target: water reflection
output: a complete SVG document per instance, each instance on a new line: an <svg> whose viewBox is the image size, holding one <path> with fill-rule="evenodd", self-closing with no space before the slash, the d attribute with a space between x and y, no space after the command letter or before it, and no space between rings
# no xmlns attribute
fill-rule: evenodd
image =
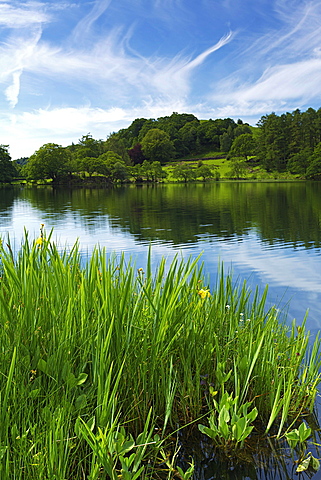
<svg viewBox="0 0 321 480"><path fill-rule="evenodd" d="M110 250L123 251L138 257L139 262L144 261L148 245L153 245L153 257L156 264L163 254L170 259L179 250L185 255L198 255L202 250L206 270L212 277L216 273L218 261L223 261L242 277L249 278L253 285L269 284L272 302L290 303L290 316L302 319L306 309L310 308L309 327L315 331L321 328L320 303L321 299L321 266L320 257L321 235L321 183L219 183L208 184L141 186L129 186L110 189L74 189L42 187L34 188L0 189L0 233L8 232L20 241L25 226L33 236L38 236L40 223L45 223L47 230L54 226L54 237L64 245L71 245L79 238L82 249L90 251L96 243Z"/></svg>
<svg viewBox="0 0 321 480"><path fill-rule="evenodd" d="M292 480L296 478L311 478L317 480L321 477L321 473L310 469L298 475L296 471L300 459L304 458L309 452L316 458L320 458L320 432L318 420L313 413L305 419L314 431L313 435L305 446L297 446L293 452L284 437L277 440L274 435L268 436L253 434L247 441L244 449L238 450L236 455L223 450L215 449L211 441L197 432L195 427L191 426L191 431L181 430L178 441L179 447L177 463L185 472L193 459L194 465L194 477L198 480Z"/></svg>
<svg viewBox="0 0 321 480"><path fill-rule="evenodd" d="M14 201L16 197L16 193L14 188L1 188L0 186L0 213L1 223L5 226L9 225L12 220L12 213Z"/></svg>
<svg viewBox="0 0 321 480"><path fill-rule="evenodd" d="M129 187L122 187L108 190L82 189L76 190L43 188L22 190L19 195L39 210L46 221L59 222L69 220L70 212L74 221L81 221L83 227L91 230L104 228L106 224L102 220L103 215L110 226L119 228L133 235L141 242L159 240L177 245L196 243L202 238L212 238L224 241L244 238L251 231L256 231L262 242L269 246L278 245L291 245L291 247L320 248L320 223L321 201L320 184L308 184L230 183L179 185Z"/></svg>

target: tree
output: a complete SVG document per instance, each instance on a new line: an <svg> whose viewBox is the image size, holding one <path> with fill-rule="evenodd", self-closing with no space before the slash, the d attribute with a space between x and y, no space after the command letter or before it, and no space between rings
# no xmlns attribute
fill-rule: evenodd
<svg viewBox="0 0 321 480"><path fill-rule="evenodd" d="M227 175L232 177L241 178L246 172L246 164L243 158L241 157L233 157L231 160L231 170Z"/></svg>
<svg viewBox="0 0 321 480"><path fill-rule="evenodd" d="M82 172L86 172L91 176L95 173L107 176L110 175L110 170L107 165L107 162L100 156L96 158L94 157L86 157L81 160L81 168L80 168Z"/></svg>
<svg viewBox="0 0 321 480"><path fill-rule="evenodd" d="M70 172L70 161L71 159L69 151L61 146L53 143L49 143L44 145L32 155L23 170L28 179L51 179L56 182L59 178L66 177Z"/></svg>
<svg viewBox="0 0 321 480"><path fill-rule="evenodd" d="M257 146L256 142L251 133L246 133L238 136L234 139L230 151L230 155L237 157L244 157L246 161L248 156L255 155Z"/></svg>
<svg viewBox="0 0 321 480"><path fill-rule="evenodd" d="M93 138L91 134L87 134L82 136L75 148L76 154L79 158L91 157L95 157L96 159L102 152L103 154L103 144L102 140L97 140Z"/></svg>
<svg viewBox="0 0 321 480"><path fill-rule="evenodd" d="M89 174L91 169L93 174L96 171L94 166L96 161L89 159L97 159L99 155L103 153L103 141L94 139L91 134L88 133L87 135L83 135L76 145L72 144L71 146L67 147L71 154L71 168L72 172L76 172L87 171ZM84 168L87 164L88 169Z"/></svg>
<svg viewBox="0 0 321 480"><path fill-rule="evenodd" d="M142 182L143 180L144 175L143 174L142 164L136 164L136 165L129 167L129 170L130 176L134 178L136 182Z"/></svg>
<svg viewBox="0 0 321 480"><path fill-rule="evenodd" d="M175 167L172 173L173 177L177 179L181 179L186 183L189 181L194 180L196 177L196 170L192 168L188 165L185 163L181 163Z"/></svg>
<svg viewBox="0 0 321 480"><path fill-rule="evenodd" d="M279 118L274 112L269 115L263 116L258 123L259 128L258 145L261 162L265 168L269 171L275 170L279 171L284 170L290 155L289 143L290 133L290 125L291 119L286 115L281 115Z"/></svg>
<svg viewBox="0 0 321 480"><path fill-rule="evenodd" d="M17 174L17 171L12 161L11 160L10 154L8 152L8 146L6 145L0 145L0 182L3 183L10 183Z"/></svg>
<svg viewBox="0 0 321 480"><path fill-rule="evenodd" d="M137 143L132 148L128 150L128 154L130 158L133 165L140 164L142 164L145 159L145 157L143 153L141 144Z"/></svg>
<svg viewBox="0 0 321 480"><path fill-rule="evenodd" d="M321 178L321 142L317 144L317 145L314 149L313 153L309 158L309 165L306 172L306 177L307 179L320 180Z"/></svg>
<svg viewBox="0 0 321 480"><path fill-rule="evenodd" d="M141 143L142 140L148 132L150 130L156 128L158 128L158 124L156 120L154 119L147 119L142 126L139 132L139 134L137 140Z"/></svg>
<svg viewBox="0 0 321 480"><path fill-rule="evenodd" d="M132 123L127 129L125 129L127 133L127 137L131 139L132 140L138 138L140 131L145 123L148 122L148 119L142 118L136 118Z"/></svg>
<svg viewBox="0 0 321 480"><path fill-rule="evenodd" d="M203 179L203 181L206 181L208 179L216 177L216 175L213 171L209 166L210 165L205 165L203 164L196 169L195 174L196 177L202 177Z"/></svg>
<svg viewBox="0 0 321 480"><path fill-rule="evenodd" d="M118 179L121 183L124 181L128 178L128 168L125 163L121 160L116 162L115 162L112 169L112 180L114 181L118 181Z"/></svg>
<svg viewBox="0 0 321 480"><path fill-rule="evenodd" d="M220 141L219 139L222 132L222 125L215 120L210 119L200 123L197 129L198 144L199 146L210 147L217 150L220 148Z"/></svg>
<svg viewBox="0 0 321 480"><path fill-rule="evenodd" d="M116 153L112 151L108 151L99 156L97 160L99 160L104 166L104 175L111 178L111 180L115 181L119 180L121 181L125 180L128 176L129 171L126 163L122 160L121 156Z"/></svg>
<svg viewBox="0 0 321 480"><path fill-rule="evenodd" d="M114 133L109 136L105 142L104 147L104 151L112 151L120 156L120 157L127 165L130 164L130 158L128 152L128 147L126 144L126 140L122 138L121 138L120 134L116 133Z"/></svg>
<svg viewBox="0 0 321 480"><path fill-rule="evenodd" d="M187 154L196 149L198 134L199 120L195 120L187 123L178 131L178 138L181 142L180 149L184 155L184 150Z"/></svg>
<svg viewBox="0 0 321 480"><path fill-rule="evenodd" d="M156 161L155 161L151 164L151 168L153 180L155 182L162 180L167 177L167 173L163 170L160 162Z"/></svg>
<svg viewBox="0 0 321 480"><path fill-rule="evenodd" d="M245 124L241 123L243 124L238 124L236 128L234 130L234 136L235 138L243 134L252 134L252 131L249 125L247 124Z"/></svg>
<svg viewBox="0 0 321 480"><path fill-rule="evenodd" d="M149 160L144 160L144 162L140 165L140 169L141 177L145 179L147 181L152 181L153 177L153 171L151 162L147 161Z"/></svg>
<svg viewBox="0 0 321 480"><path fill-rule="evenodd" d="M299 152L293 155L292 155L287 164L287 169L293 173L295 173L301 175L305 175L311 161L311 150L308 146L306 148Z"/></svg>
<svg viewBox="0 0 321 480"><path fill-rule="evenodd" d="M225 131L219 138L220 142L220 150L223 152L227 152L230 150L232 143L232 132Z"/></svg>
<svg viewBox="0 0 321 480"><path fill-rule="evenodd" d="M162 163L169 161L174 157L175 153L173 142L170 140L170 136L165 132L157 128L152 128L154 129L149 130L142 140L141 143L143 152L146 157L151 161L159 161Z"/></svg>

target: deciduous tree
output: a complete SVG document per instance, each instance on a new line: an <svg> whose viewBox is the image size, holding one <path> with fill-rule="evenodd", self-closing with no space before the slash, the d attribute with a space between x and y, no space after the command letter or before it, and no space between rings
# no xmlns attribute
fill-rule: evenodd
<svg viewBox="0 0 321 480"><path fill-rule="evenodd" d="M152 128L154 129L149 130L142 140L141 144L144 155L151 161L159 161L162 163L169 161L173 158L175 154L173 142L170 140L170 136L165 132L157 128Z"/></svg>
<svg viewBox="0 0 321 480"><path fill-rule="evenodd" d="M186 184L188 181L194 180L196 177L196 169L194 169L185 163L181 163L175 167L172 173L173 177L179 180L183 180Z"/></svg>
<svg viewBox="0 0 321 480"><path fill-rule="evenodd" d="M257 146L256 142L251 133L246 133L238 136L234 139L229 153L231 156L240 157L244 157L246 161L249 156L255 155Z"/></svg>
<svg viewBox="0 0 321 480"><path fill-rule="evenodd" d="M195 170L195 176L203 178L203 181L206 181L207 179L214 178L216 175L213 170L208 166L210 165L205 165L203 164Z"/></svg>
<svg viewBox="0 0 321 480"><path fill-rule="evenodd" d="M59 178L66 177L70 171L70 162L71 158L68 150L57 144L52 143L48 143L44 145L31 156L27 164L24 168L24 172L29 179L51 179L56 182Z"/></svg>
<svg viewBox="0 0 321 480"><path fill-rule="evenodd" d="M0 145L0 182L3 183L10 183L17 174L17 171L12 161L11 160L10 154L8 152L8 146L6 145Z"/></svg>
<svg viewBox="0 0 321 480"><path fill-rule="evenodd" d="M129 150L128 149L128 154L130 158L133 165L140 164L142 164L145 159L145 157L143 153L141 144L137 143Z"/></svg>

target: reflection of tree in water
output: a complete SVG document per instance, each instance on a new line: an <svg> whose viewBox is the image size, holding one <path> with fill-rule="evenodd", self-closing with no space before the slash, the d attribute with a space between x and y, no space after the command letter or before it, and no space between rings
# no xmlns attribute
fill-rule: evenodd
<svg viewBox="0 0 321 480"><path fill-rule="evenodd" d="M168 242L176 245L201 242L203 238L207 241L236 239L240 240L251 231L255 231L263 241L269 244L285 243L294 246L315 247L320 248L321 238L321 185L317 183L254 183L218 182L209 184L129 186L107 189L82 189L48 188L26 189L23 196L37 208L43 211L42 217L48 224L58 222L71 215L74 221L87 230L105 229L107 225L134 235L139 242L157 241Z"/></svg>
<svg viewBox="0 0 321 480"><path fill-rule="evenodd" d="M261 203L262 211L260 212L259 225L259 230L263 241L273 244L281 242L288 243L295 247L303 246L307 248L315 247L320 249L321 235L321 204L320 189L321 185L318 183L299 183L297 184L286 184L266 185L266 201Z"/></svg>
<svg viewBox="0 0 321 480"><path fill-rule="evenodd" d="M295 478L313 478L317 472L311 469L301 474L296 473L298 452L291 451L285 439L281 437L278 441L275 437L255 435L249 441L246 448L237 451L237 454L225 454L214 448L210 440L203 436L195 435L195 428L188 433L184 429L178 433L179 439L179 449L177 457L177 464L185 471L189 466L192 458L194 462L194 480L291 480ZM315 423L314 434L316 446L309 442L304 451L310 451L316 458L320 458L319 446L320 442L319 425L316 417L313 415Z"/></svg>
<svg viewBox="0 0 321 480"><path fill-rule="evenodd" d="M1 227L11 224L12 220L13 208L14 202L19 194L19 189L12 187L0 187L0 207L1 223Z"/></svg>

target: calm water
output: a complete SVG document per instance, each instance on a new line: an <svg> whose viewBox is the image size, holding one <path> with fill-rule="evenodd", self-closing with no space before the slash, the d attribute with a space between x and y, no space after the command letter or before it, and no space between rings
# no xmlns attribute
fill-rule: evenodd
<svg viewBox="0 0 321 480"><path fill-rule="evenodd" d="M269 283L269 302L287 310L289 323L295 317L299 323L309 308L308 327L314 335L321 327L321 183L215 183L213 184L144 186L140 187L131 186L105 190L85 189L19 188L0 188L0 236L9 234L17 249L26 227L31 238L38 237L40 224L44 223L47 231L54 227L53 238L63 246L72 246L78 238L84 255L89 254L95 245L106 247L107 251L124 252L135 259L138 266L144 266L149 246L152 245L152 255L154 266L163 255L170 260L176 254L185 256L201 254L210 283L214 285L219 262L224 262L227 270L232 268L235 278L246 279L251 287L263 289ZM244 480L258 478L280 480L292 478L287 471L272 465L267 474L241 471L227 472L224 477ZM198 468L198 480L209 480L221 478L222 466L211 465L211 461L203 459ZM321 479L320 472L313 476L314 480Z"/></svg>
<svg viewBox="0 0 321 480"><path fill-rule="evenodd" d="M321 183L216 183L189 185L130 186L104 190L86 189L18 188L0 189L0 236L8 234L19 245L25 227L32 238L38 236L40 223L44 223L47 231L54 227L54 238L63 245L72 245L78 238L83 251L88 252L97 244L106 247L108 251L124 252L135 259L138 264L145 264L148 246L152 244L153 260L155 266L163 255L170 260L176 253L186 256L202 254L206 272L210 277L210 282L214 284L218 265L220 261L233 270L235 278L246 279L251 287L269 285L269 301L281 308L287 307L289 323L294 317L300 322L309 308L308 327L314 333L321 328Z"/></svg>

